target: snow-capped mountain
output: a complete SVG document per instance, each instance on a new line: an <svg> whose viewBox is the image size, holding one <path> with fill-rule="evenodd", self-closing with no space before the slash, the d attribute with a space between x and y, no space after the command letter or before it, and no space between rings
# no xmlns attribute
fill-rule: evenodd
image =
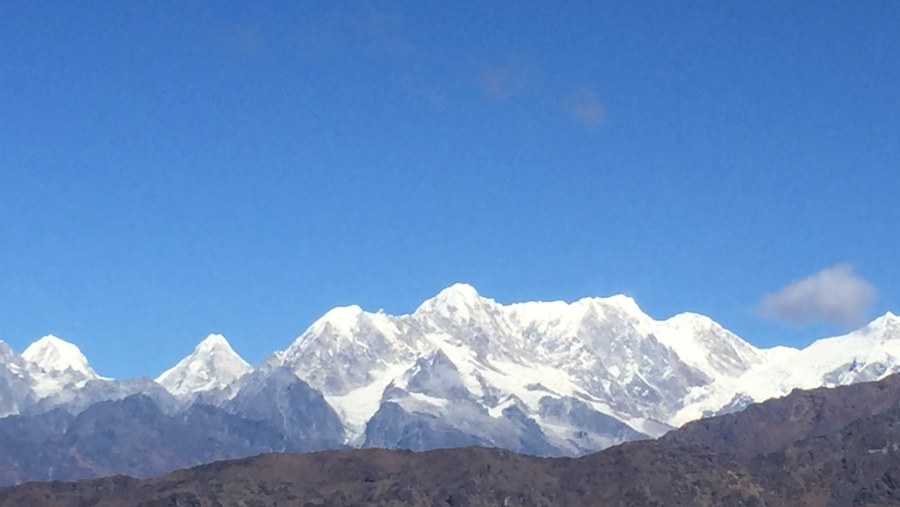
<svg viewBox="0 0 900 507"><path fill-rule="evenodd" d="M366 312L357 306L337 308L326 313L284 350L269 357L268 367L287 367L325 395L345 423L349 444L426 447L440 440L502 446L530 452L522 439L552 448L559 453L579 454L643 435L655 436L692 419L785 394L795 387L811 387L875 379L900 369L900 335L896 317L890 314L847 336L822 340L801 351L785 347L758 349L707 317L686 312L664 320L652 319L629 297L586 298L573 302L531 302L503 305L478 294L472 286L456 283L420 305L413 313L399 316ZM532 425L511 429L506 415L511 407ZM519 437L521 444L510 444L498 435Z"/></svg>
<svg viewBox="0 0 900 507"><path fill-rule="evenodd" d="M407 425L414 414L431 416L428 421L415 421L420 426L436 420L481 439L506 422L505 412L512 407L529 421L550 447L561 453L581 453L618 442L617 438L662 434L688 394L722 376L738 376L764 360L764 354L706 317L686 313L662 322L648 317L629 297L587 298L574 302L538 302L503 305L479 295L472 286L457 283L420 305L412 314L397 316L366 312L355 306L335 309L325 314L284 351L270 357L270 366L286 366L325 394L347 425L349 442L361 443L376 438L367 426L387 403ZM559 412L548 408L562 405L590 415L561 422ZM584 423L605 417L627 424L629 429L606 427ZM409 382L429 370L430 389L410 388ZM508 446L495 437L480 443ZM515 431L505 430L498 434L515 435ZM466 413L466 420L451 422ZM383 416L376 421L384 427Z"/></svg>
<svg viewBox="0 0 900 507"><path fill-rule="evenodd" d="M118 381L98 375L89 364L85 356L76 345L55 336L47 335L30 344L21 355L17 354L0 341L0 417L21 414L41 414L59 407L75 415L99 401L120 400L135 394L142 394L156 401L163 410L174 411L179 408L177 400L160 385L147 378L138 378Z"/></svg>
<svg viewBox="0 0 900 507"><path fill-rule="evenodd" d="M52 335L47 335L34 342L25 349L21 356L28 365L28 370L33 382L32 388L37 398L42 398L53 395L65 390L73 390L83 387L88 381L95 380L100 378L89 365L87 359L78 347L71 343Z"/></svg>
<svg viewBox="0 0 900 507"><path fill-rule="evenodd" d="M304 438L318 438L314 448L342 440L346 445L423 449L461 445L497 446L533 454L583 454L628 440L657 436L688 421L713 414L739 410L748 404L788 393L791 389L843 384L878 379L900 369L900 318L890 313L847 335L819 340L806 348L758 349L706 316L686 312L660 321L645 314L634 300L624 295L576 300L503 304L481 295L470 285L456 283L405 315L368 312L357 306L338 307L324 314L282 351L275 352L255 369L238 356L222 335L209 335L186 357L155 380L135 379L122 382L99 378L76 347L55 337L41 338L19 356L0 342L0 417L11 414L38 414L60 406L75 415L99 401L122 400L137 393L150 398L165 413L174 415L196 407L195 415L214 408L229 416L214 417L217 425L240 424L242 433L257 424L295 446Z"/></svg>
<svg viewBox="0 0 900 507"><path fill-rule="evenodd" d="M47 335L35 341L23 351L22 357L46 372L65 372L70 370L85 377L97 378L96 374L89 365L87 359L76 345L52 335Z"/></svg>
<svg viewBox="0 0 900 507"><path fill-rule="evenodd" d="M211 334L198 344L192 353L156 378L156 382L163 386L172 394L178 397L190 397L200 393L226 387L252 370L251 366L233 350L226 338L219 334Z"/></svg>
<svg viewBox="0 0 900 507"><path fill-rule="evenodd" d="M900 370L900 317L888 312L862 328L845 335L817 340L804 349L777 347L763 351L766 355L764 361L741 375L721 378L715 383L696 390L686 397L684 407L672 419L673 424L680 424L722 411L722 407L739 410L750 403L786 395L795 388L806 389L824 386L830 387L880 379Z"/></svg>

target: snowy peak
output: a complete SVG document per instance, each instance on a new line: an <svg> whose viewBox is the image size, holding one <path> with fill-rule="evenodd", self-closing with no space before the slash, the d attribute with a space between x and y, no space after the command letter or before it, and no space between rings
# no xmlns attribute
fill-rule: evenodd
<svg viewBox="0 0 900 507"><path fill-rule="evenodd" d="M162 373L155 381L160 384L173 395L181 397L188 397L202 392L225 387L251 370L251 366L234 351L225 337L219 334L211 334L197 345L192 353L183 359L172 368Z"/></svg>
<svg viewBox="0 0 900 507"><path fill-rule="evenodd" d="M900 317L898 317L889 311L871 322L863 329L869 330L870 332L891 333L897 333L900 339Z"/></svg>
<svg viewBox="0 0 900 507"><path fill-rule="evenodd" d="M587 298L581 301L588 301L609 308L613 308L623 313L633 316L637 316L643 318L649 318L638 305L634 298L623 294L617 294L608 297L596 298Z"/></svg>
<svg viewBox="0 0 900 507"><path fill-rule="evenodd" d="M362 308L357 305L348 305L350 306L335 307L327 312L315 322L309 329L319 334L325 332L328 327L333 331L344 335L348 335L352 333L354 329L358 324L359 320L364 314Z"/></svg>
<svg viewBox="0 0 900 507"><path fill-rule="evenodd" d="M224 336L220 334L210 334L196 346L194 352L200 355L214 355L218 353L230 354L238 356Z"/></svg>
<svg viewBox="0 0 900 507"><path fill-rule="evenodd" d="M737 376L763 361L763 352L756 348L708 317L694 313L681 313L656 324L654 334L658 340L676 353L680 359L713 379Z"/></svg>
<svg viewBox="0 0 900 507"><path fill-rule="evenodd" d="M470 285L463 283L456 283L442 290L435 296L427 300L420 305L414 313L419 314L436 310L448 310L460 312L467 310L476 308L482 304L487 300L479 295L475 288Z"/></svg>
<svg viewBox="0 0 900 507"><path fill-rule="evenodd" d="M23 359L38 367L46 373L64 373L70 371L84 376L89 379L99 378L89 365L86 358L77 346L52 335L46 335L28 346L22 354Z"/></svg>

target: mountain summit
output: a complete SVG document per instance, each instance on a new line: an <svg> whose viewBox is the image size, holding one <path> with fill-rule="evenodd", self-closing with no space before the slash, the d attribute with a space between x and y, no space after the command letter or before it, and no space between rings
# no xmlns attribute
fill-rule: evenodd
<svg viewBox="0 0 900 507"><path fill-rule="evenodd" d="M48 373L54 372L61 373L69 370L90 378L97 378L96 374L79 348L75 345L52 335L47 335L30 344L22 354L23 358Z"/></svg>
<svg viewBox="0 0 900 507"><path fill-rule="evenodd" d="M219 334L210 334L196 346L192 353L180 361L172 368L162 373L156 380L172 394L179 397L188 397L203 392L227 386L250 371L251 366L235 352L225 337Z"/></svg>
<svg viewBox="0 0 900 507"><path fill-rule="evenodd" d="M26 364L33 392L38 398L42 398L83 387L88 381L101 379L89 365L88 361L79 348L75 345L52 335L48 335L39 339L27 347L21 355Z"/></svg>

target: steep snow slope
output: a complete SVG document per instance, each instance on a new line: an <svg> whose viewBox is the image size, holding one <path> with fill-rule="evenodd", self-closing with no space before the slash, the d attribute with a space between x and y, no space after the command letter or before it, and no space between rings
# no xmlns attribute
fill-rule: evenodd
<svg viewBox="0 0 900 507"><path fill-rule="evenodd" d="M616 443L614 437L596 433L598 425L578 426L594 416L561 422L560 410L549 410L561 404L626 422L638 431L655 436L668 429L667 420L681 408L682 399L695 388L710 384L716 377L741 374L763 359L762 353L712 321L698 316L685 316L660 322L648 317L629 297L587 298L572 303L540 302L503 305L479 295L471 286L457 283L420 305L412 314L397 316L366 312L356 306L332 310L319 319L284 352L274 354L268 361L270 367L287 366L325 395L346 424L352 442L360 442L367 423L386 402L405 411L447 418L452 413L480 414L459 424L480 437L491 434L491 418L499 425L506 409L514 406L564 453L589 451L584 442ZM455 388L450 392L412 390L406 385L426 359L453 365Z"/></svg>
<svg viewBox="0 0 900 507"><path fill-rule="evenodd" d="M39 339L27 347L21 356L28 364L28 368L32 381L32 387L37 398L43 398L60 392L64 390L71 390L79 388L91 380L101 379L89 365L87 359L76 345L52 335L48 335Z"/></svg>
<svg viewBox="0 0 900 507"><path fill-rule="evenodd" d="M753 368L740 376L721 379L715 383L692 392L685 401L686 406L671 419L674 424L681 424L719 411L724 407L734 404L731 409L739 409L751 402L760 401L785 395L795 388L806 389L823 386L830 387L865 381L878 380L900 370L900 318L889 312L862 328L845 335L817 340L807 347L799 350L786 347L778 347L766 350L764 360Z"/></svg>
<svg viewBox="0 0 900 507"><path fill-rule="evenodd" d="M86 358L77 346L71 343L52 335L47 335L37 340L27 347L21 355L26 360L38 366L46 372L64 372L69 370L87 377L97 378L95 372L91 369Z"/></svg>
<svg viewBox="0 0 900 507"><path fill-rule="evenodd" d="M161 385L174 395L180 397L188 397L211 390L224 388L252 370L251 366L234 351L225 337L219 334L211 334L198 344L192 353L180 361L172 368L162 373L155 381Z"/></svg>

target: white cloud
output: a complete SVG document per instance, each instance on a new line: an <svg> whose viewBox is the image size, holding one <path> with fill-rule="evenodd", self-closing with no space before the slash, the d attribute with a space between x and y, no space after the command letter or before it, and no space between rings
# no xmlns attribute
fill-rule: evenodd
<svg viewBox="0 0 900 507"><path fill-rule="evenodd" d="M815 322L826 322L834 324L858 324L865 320L869 307L877 296L877 291L872 284L854 272L853 266L846 264L839 264L822 270L803 279L794 281L774 294L767 294L758 306L761 315L799 325Z"/></svg>

